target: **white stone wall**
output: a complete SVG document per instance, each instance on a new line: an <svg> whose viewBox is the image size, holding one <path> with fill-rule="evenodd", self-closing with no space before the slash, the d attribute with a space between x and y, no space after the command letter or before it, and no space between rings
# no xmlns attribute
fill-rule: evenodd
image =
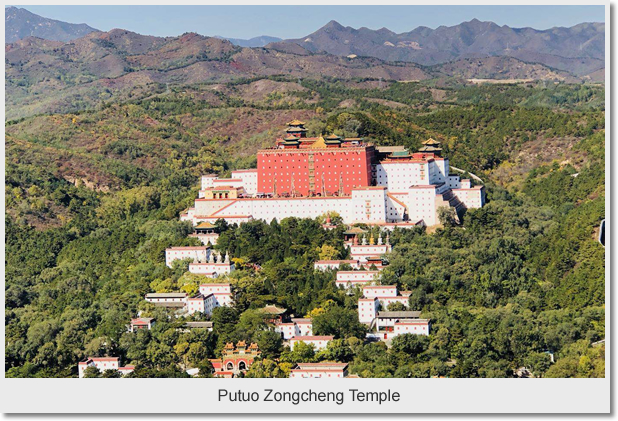
<svg viewBox="0 0 618 421"><path fill-rule="evenodd" d="M215 299L215 306L223 306L230 307L232 304L232 294L230 293L214 293L213 295Z"/></svg>
<svg viewBox="0 0 618 421"><path fill-rule="evenodd" d="M295 336L311 336L313 335L312 324L311 322L294 322L295 332Z"/></svg>
<svg viewBox="0 0 618 421"><path fill-rule="evenodd" d="M275 332L280 333L283 339L288 340L295 336L299 336L296 333L296 327L294 323L279 323L274 327Z"/></svg>
<svg viewBox="0 0 618 421"><path fill-rule="evenodd" d="M429 184L428 171L427 163L411 162L407 161L397 162L392 162L383 162L376 165L376 184L387 187L389 191L396 192L403 192L408 190L412 185ZM424 169L424 178L420 176L423 172L422 169Z"/></svg>
<svg viewBox="0 0 618 421"><path fill-rule="evenodd" d="M309 336L313 336L312 329L312 323L309 321L303 321L295 322L293 318L291 323L280 323L276 324L274 330L282 335L282 339L289 340L295 337Z"/></svg>
<svg viewBox="0 0 618 421"><path fill-rule="evenodd" d="M388 297L396 297L398 293L396 285L383 285L381 286L365 286L363 289L363 294L365 298Z"/></svg>
<svg viewBox="0 0 618 421"><path fill-rule="evenodd" d="M435 168L438 173L433 175L435 180L439 183L446 182L449 176L449 160L446 158L441 159L439 158L434 159Z"/></svg>
<svg viewBox="0 0 618 421"><path fill-rule="evenodd" d="M195 224L195 208L193 207L188 209L183 213L180 216L180 220L183 221L189 221L193 223L194 226Z"/></svg>
<svg viewBox="0 0 618 421"><path fill-rule="evenodd" d="M453 189L457 189L461 187L461 180L459 175L449 175L446 181L446 185L450 188Z"/></svg>
<svg viewBox="0 0 618 421"><path fill-rule="evenodd" d="M402 304L407 308L409 307L409 297L405 296L392 296L388 295L390 296L378 297L377 297L380 302L380 308L385 309L387 309L389 304L396 302L398 302Z"/></svg>
<svg viewBox="0 0 618 421"><path fill-rule="evenodd" d="M203 284L199 286L199 291L202 295L206 296L212 294L231 294L231 284Z"/></svg>
<svg viewBox="0 0 618 421"><path fill-rule="evenodd" d="M379 301L376 299L371 299L368 298L364 299L360 299L358 303L358 307L359 321L362 323L371 323L376 316L379 306Z"/></svg>
<svg viewBox="0 0 618 421"><path fill-rule="evenodd" d="M196 274L203 274L207 275L215 273L214 277L222 275L226 275L230 273L234 270L234 265L230 263L189 263L189 272Z"/></svg>
<svg viewBox="0 0 618 421"><path fill-rule="evenodd" d="M206 245L210 242L211 245L216 245L219 235L218 233L210 233L198 234L194 233L189 235L189 237L191 237L196 238L202 242L202 244Z"/></svg>
<svg viewBox="0 0 618 421"><path fill-rule="evenodd" d="M324 271L330 269L339 269L340 265L344 264L348 264L354 269L360 269L360 264L358 260L321 260L323 261L318 261L314 263L314 270L322 270Z"/></svg>
<svg viewBox="0 0 618 421"><path fill-rule="evenodd" d="M350 248L351 256L352 258L360 261L360 263L366 263L368 257L379 257L391 251L391 246L386 244L379 245L351 245Z"/></svg>
<svg viewBox="0 0 618 421"><path fill-rule="evenodd" d="M173 247L166 249L166 265L171 268L172 266L172 262L176 260L190 259L200 261L205 261L209 258L210 254L210 249L207 247Z"/></svg>
<svg viewBox="0 0 618 421"><path fill-rule="evenodd" d="M186 309L188 314L190 315L197 312L201 313L205 313L206 309L205 308L205 301L204 297L198 297L196 298L188 298L186 304Z"/></svg>
<svg viewBox="0 0 618 421"><path fill-rule="evenodd" d="M378 279L380 272L378 271L339 271L336 275L336 285L339 287L349 288L355 285L360 285L373 282L373 281Z"/></svg>
<svg viewBox="0 0 618 421"><path fill-rule="evenodd" d="M406 192L402 193L391 193L387 194L387 198L386 221L390 223L403 221L406 208L405 204L405 200L408 194L406 189Z"/></svg>
<svg viewBox="0 0 618 421"><path fill-rule="evenodd" d="M257 169L247 169L245 170L240 170L232 171L232 178L242 180L242 185L247 195L255 196L257 192L258 178L258 173Z"/></svg>
<svg viewBox="0 0 618 421"><path fill-rule="evenodd" d="M235 202L235 199L208 199L200 198L195 200L194 211L194 218L195 220L194 225L206 219L202 218L210 216L217 211Z"/></svg>
<svg viewBox="0 0 618 421"><path fill-rule="evenodd" d="M393 337L399 335L408 333L410 334L429 335L429 324L428 320L419 320L417 321L402 321L395 324L394 327Z"/></svg>
<svg viewBox="0 0 618 421"><path fill-rule="evenodd" d="M315 218L331 210L338 212L346 222L363 222L372 223L385 221L386 213L386 191L380 187L353 190L352 197L300 198L278 198L223 200L216 200L198 199L195 203L195 209L196 219L201 220L199 216L208 216L212 219L244 215L269 222L273 219L280 220L287 217Z"/></svg>
<svg viewBox="0 0 618 421"><path fill-rule="evenodd" d="M459 189L453 189L453 192L462 203L468 208L480 208L484 206L485 202L485 192L484 187L480 186L476 186L468 189L463 188Z"/></svg>
<svg viewBox="0 0 618 421"><path fill-rule="evenodd" d="M410 189L407 196L404 201L408 208L409 217L411 221L418 221L423 220L427 226L435 225L437 219L436 214L436 186L428 186L426 187L418 187Z"/></svg>
<svg viewBox="0 0 618 421"><path fill-rule="evenodd" d="M213 181L213 187L216 188L226 187L230 186L235 188L242 187L243 187L243 180L238 178L235 178L223 179L218 178Z"/></svg>
<svg viewBox="0 0 618 421"><path fill-rule="evenodd" d="M382 187L370 187L366 188L352 189L351 204L347 202L342 210L348 219L345 221L372 223L380 223L386 221L386 212L387 202L386 189Z"/></svg>
<svg viewBox="0 0 618 421"><path fill-rule="evenodd" d="M215 175L203 175L201 178L201 190L206 190L204 189L210 188L214 186L214 182L217 178L217 176Z"/></svg>

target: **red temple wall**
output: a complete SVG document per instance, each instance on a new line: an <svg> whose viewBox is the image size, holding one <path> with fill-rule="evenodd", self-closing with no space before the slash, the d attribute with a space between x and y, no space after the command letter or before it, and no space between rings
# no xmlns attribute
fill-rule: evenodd
<svg viewBox="0 0 618 421"><path fill-rule="evenodd" d="M341 180L344 194L350 195L353 187L371 186L374 176L371 172L375 153L373 148L340 148L313 150L294 149L290 150L260 151L257 156L258 166L258 192L268 194L273 192L276 178L276 188L278 196L292 192L292 176L294 180L294 188L297 194L308 196L310 192L310 155L313 155L314 181L314 192L320 195L322 191L322 177L324 182L326 192L329 196L338 192Z"/></svg>

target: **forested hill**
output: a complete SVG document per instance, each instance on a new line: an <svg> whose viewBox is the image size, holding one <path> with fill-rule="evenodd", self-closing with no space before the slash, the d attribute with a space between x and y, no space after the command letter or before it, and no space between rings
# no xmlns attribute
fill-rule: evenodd
<svg viewBox="0 0 618 421"><path fill-rule="evenodd" d="M150 96L116 101L86 112L33 116L6 124L6 372L9 377L76 377L77 362L86 356L114 355L137 367L134 377L186 376L185 368L197 367L208 373L208 358L218 356L225 342L243 340L257 342L265 357L246 374L250 377L285 377L294 362L332 360L350 362L350 372L363 377L514 377L514 370L525 365L537 377L604 377L604 346L595 344L605 337L604 250L594 236L605 209L604 90L600 86L544 83L475 86L454 80L405 83L370 78L303 80L278 76L170 88ZM431 234L423 229L393 232L390 239L394 247L383 281L413 292L409 304L433 322L431 336L399 339L388 350L382 343L365 343L356 315L356 298L334 288L334 273L314 273L313 262L319 258L347 258L341 235L344 228L324 231L319 221L288 219L278 223L252 222L239 227L218 223L220 251L229 251L238 269L228 278L236 293L235 308L219 308L213 316L214 331L185 333L177 328L185 321L169 321L164 309L154 309L143 300L145 292L194 290L200 279L186 273L187 265L164 266L165 247L196 244L186 236L192 227L178 221L178 214L196 198L199 174L255 166L255 150L271 143L292 118L305 120L310 134L331 133L363 137L376 144L406 146L415 150L428 136L441 140L452 165L481 176L488 192L488 205L465 215L462 226L448 220ZM287 308L294 315L314 317L314 334L332 334L338 339L324 352L285 349L256 310L267 303ZM158 320L154 330L128 334L125 324L140 311Z"/></svg>

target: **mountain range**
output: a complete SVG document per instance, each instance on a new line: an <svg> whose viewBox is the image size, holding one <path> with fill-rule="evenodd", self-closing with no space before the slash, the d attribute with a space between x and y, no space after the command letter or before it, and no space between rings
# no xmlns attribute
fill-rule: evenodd
<svg viewBox="0 0 618 421"><path fill-rule="evenodd" d="M491 55L497 42L486 42L485 54L471 54L474 37L470 33L432 44L409 45L405 47L382 46L374 51L386 48L404 51L437 51L429 63L422 65L408 61L394 61L398 57L376 58L369 54L376 42L366 41L376 33L392 37L396 35L385 29L376 31L346 28L332 22L324 29L316 32L311 41L294 42L289 40L271 42L265 47L241 47L225 39L188 33L175 37L160 37L144 35L120 29L104 32L88 27L90 32L83 36L65 41L44 39L40 36L30 36L5 45L5 70L6 118L12 119L43 113L66 112L88 109L107 101L123 101L160 93L171 86L227 82L244 78L281 77L294 80L299 78L378 79L400 81L417 81L442 78L518 80L550 80L572 83L587 80L602 81L604 76L603 61L597 56L571 58L587 65L591 76L580 77L551 66L510 56ZM366 33L366 37L356 36L354 44L366 39L365 54L355 54L353 49L334 49L344 39L334 35L341 32ZM589 33L579 38L590 38L585 50L590 54L605 47L598 46L598 38L590 36L594 28L603 28L595 24L582 24L579 31ZM547 57L548 40L536 42L538 57ZM7 15L23 15L22 9L7 8ZM457 48L460 54L446 57L447 48ZM236 41L264 43L267 37L257 37L261 39ZM51 31L45 33L68 36L68 27L63 33ZM427 29L425 35L428 40L432 31ZM330 44L326 39L329 32L332 36ZM329 44L332 51L324 52ZM13 28L16 20L11 17Z"/></svg>
<svg viewBox="0 0 618 421"><path fill-rule="evenodd" d="M337 55L359 55L370 56L389 61L402 61L413 62L423 65L432 65L464 58L473 58L493 56L509 56L528 62L538 62L557 69L568 71L577 75L586 75L604 67L605 47L605 23L582 23L569 28L558 27L545 30L538 30L530 28L512 28L474 19L454 26L441 26L435 29L419 27L409 32L397 34L386 28L375 30L364 28L357 29L342 26L334 20L318 30L302 38L285 40L284 43L295 43L312 52L322 51Z"/></svg>
<svg viewBox="0 0 618 421"><path fill-rule="evenodd" d="M61 41L69 41L99 30L84 24L73 24L51 19L45 18L30 12L23 8L11 7L5 7L5 42L13 42L31 36L50 40Z"/></svg>
<svg viewBox="0 0 618 421"><path fill-rule="evenodd" d="M526 62L543 64L554 69L566 71L578 76L590 75L594 80L603 72L605 52L605 23L582 23L569 28L559 27L543 30L528 28L512 28L474 19L454 26L441 26L435 29L419 27L409 32L396 33L386 28L375 30L363 27L358 29L342 25L334 20L309 35L296 39L282 39L264 35L248 39L214 37L226 39L236 46L253 48L266 46L275 50L302 55L323 52L340 56L368 56L391 62L403 61L428 66L464 59L498 56L512 57ZM31 36L56 41L71 41L98 30L84 24L72 24L49 19L34 14L22 8L9 7L5 9L6 21L6 42L13 42Z"/></svg>

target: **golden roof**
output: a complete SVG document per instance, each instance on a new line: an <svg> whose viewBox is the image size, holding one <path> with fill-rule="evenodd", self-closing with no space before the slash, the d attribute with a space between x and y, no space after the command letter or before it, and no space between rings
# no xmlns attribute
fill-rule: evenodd
<svg viewBox="0 0 618 421"><path fill-rule="evenodd" d="M278 315L276 314L281 314L285 313L286 309L277 307L278 306L272 305L268 305L261 309L263 313L273 314Z"/></svg>
<svg viewBox="0 0 618 421"><path fill-rule="evenodd" d="M362 234L366 232L366 231L359 227L352 227L344 233L349 235L352 234Z"/></svg>
<svg viewBox="0 0 618 421"><path fill-rule="evenodd" d="M324 139L321 135L311 146L311 148L325 148L326 146L326 144Z"/></svg>
<svg viewBox="0 0 618 421"><path fill-rule="evenodd" d="M287 137L283 138L283 141L288 142L299 142L299 138L295 136L289 135L291 136L285 136Z"/></svg>
<svg viewBox="0 0 618 421"><path fill-rule="evenodd" d="M203 221L204 222L200 222L196 227L198 229L212 229L216 226L209 222Z"/></svg>
<svg viewBox="0 0 618 421"><path fill-rule="evenodd" d="M234 344L232 343L228 343L225 345L225 349L234 349Z"/></svg>
<svg viewBox="0 0 618 421"><path fill-rule="evenodd" d="M298 126L303 125L306 123L296 119L293 120L287 123L288 126Z"/></svg>
<svg viewBox="0 0 618 421"><path fill-rule="evenodd" d="M239 341L237 344L237 348L246 347L246 342L244 341Z"/></svg>
<svg viewBox="0 0 618 421"><path fill-rule="evenodd" d="M251 343L250 347L248 348L251 349L257 349L258 347L259 346L255 343Z"/></svg>
<svg viewBox="0 0 618 421"><path fill-rule="evenodd" d="M429 138L429 139L423 142L422 143L422 144L427 145L438 145L441 143L432 138Z"/></svg>

